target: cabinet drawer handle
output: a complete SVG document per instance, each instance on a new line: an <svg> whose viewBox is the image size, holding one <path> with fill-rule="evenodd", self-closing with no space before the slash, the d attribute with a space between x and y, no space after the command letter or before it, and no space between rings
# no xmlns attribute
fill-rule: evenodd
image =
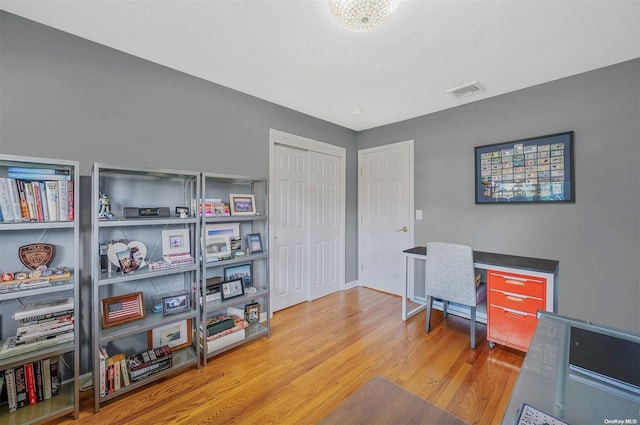
<svg viewBox="0 0 640 425"><path fill-rule="evenodd" d="M523 281L515 280L511 279L507 279L506 278L505 283L515 285L521 286L525 286L525 282Z"/></svg>
<svg viewBox="0 0 640 425"><path fill-rule="evenodd" d="M506 300L507 299L511 301L520 302L524 302L525 300L525 299L517 297L510 296L506 296Z"/></svg>

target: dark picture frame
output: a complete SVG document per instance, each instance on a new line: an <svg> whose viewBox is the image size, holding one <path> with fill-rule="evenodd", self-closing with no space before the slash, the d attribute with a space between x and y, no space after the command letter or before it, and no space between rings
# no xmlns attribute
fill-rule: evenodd
<svg viewBox="0 0 640 425"><path fill-rule="evenodd" d="M188 293L166 296L162 298L162 312L163 316L167 316L182 313L190 310L190 298Z"/></svg>
<svg viewBox="0 0 640 425"><path fill-rule="evenodd" d="M101 301L102 317L102 327L106 328L137 320L143 319L145 315L143 296L143 292L129 294L103 299Z"/></svg>
<svg viewBox="0 0 640 425"><path fill-rule="evenodd" d="M574 131L558 133L475 147L475 204L566 203L575 203L574 152Z"/></svg>
<svg viewBox="0 0 640 425"><path fill-rule="evenodd" d="M239 278L242 279L243 285L245 287L252 286L252 263L245 263L247 264L236 265L224 268L224 273L223 277L225 281Z"/></svg>
<svg viewBox="0 0 640 425"><path fill-rule="evenodd" d="M222 301L242 296L245 294L243 282L241 278L226 280L220 283L221 293L221 297Z"/></svg>
<svg viewBox="0 0 640 425"><path fill-rule="evenodd" d="M245 305L244 313L245 315L245 320L250 323L256 323L260 321L260 304L256 302L248 304Z"/></svg>
<svg viewBox="0 0 640 425"><path fill-rule="evenodd" d="M249 254L253 254L260 253L264 252L260 233L253 233L251 234L247 234L246 239L247 237L247 246L249 250Z"/></svg>

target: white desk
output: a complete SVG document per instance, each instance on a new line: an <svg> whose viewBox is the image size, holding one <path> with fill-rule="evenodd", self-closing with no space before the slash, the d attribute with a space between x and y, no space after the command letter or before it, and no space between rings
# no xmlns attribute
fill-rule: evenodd
<svg viewBox="0 0 640 425"><path fill-rule="evenodd" d="M479 269L516 273L524 272L528 275L541 277L547 279L546 310L556 312L557 308L557 277L559 265L558 261L484 252L480 251L474 251L474 266ZM411 301L419 305L408 311L408 304L409 282L413 279L409 279L409 261L419 260L424 264L427 253L425 246L419 246L402 251L405 257L405 283L402 298L402 320L405 321L426 308L426 301L414 299ZM469 318L468 307L451 305L448 309L450 313L464 317ZM476 318L478 322L487 323L487 314L479 311ZM434 301L434 308L442 310L441 303Z"/></svg>

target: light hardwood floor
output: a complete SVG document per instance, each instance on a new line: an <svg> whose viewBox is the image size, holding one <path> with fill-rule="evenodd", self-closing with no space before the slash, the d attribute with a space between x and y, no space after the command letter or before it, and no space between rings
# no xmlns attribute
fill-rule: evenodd
<svg viewBox="0 0 640 425"><path fill-rule="evenodd" d="M93 395L89 392L82 393L80 420L75 421L69 416L50 423L62 424L315 424L371 378L380 374L419 396L473 424L499 424L525 354L500 346L490 349L486 341L486 326L478 325L477 350L469 349L468 321L452 315L443 321L440 312L434 312L432 332L424 333L424 312L404 322L400 319L401 298L360 287L295 306L273 314L271 339L263 338L212 359L208 365L155 383L103 405L98 415L93 413Z"/></svg>

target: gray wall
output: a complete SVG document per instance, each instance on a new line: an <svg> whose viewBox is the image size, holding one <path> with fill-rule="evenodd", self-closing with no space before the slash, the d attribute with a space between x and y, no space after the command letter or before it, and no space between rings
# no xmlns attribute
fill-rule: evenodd
<svg viewBox="0 0 640 425"><path fill-rule="evenodd" d="M346 282L358 279L355 258L357 238L357 169L356 132L188 75L19 17L0 11L0 87L2 95L0 103L0 149L1 153L79 160L83 175L90 175L93 162L268 177L269 128L273 128L346 148L347 160Z"/></svg>
<svg viewBox="0 0 640 425"><path fill-rule="evenodd" d="M608 325L640 332L640 59L624 63L406 121L358 133L358 149L411 139L415 140L415 206L424 210L424 220L416 222L416 244L439 240L469 244L478 250L560 260L558 313ZM540 205L474 205L474 146L560 132L575 130L575 152L576 202L572 204Z"/></svg>

